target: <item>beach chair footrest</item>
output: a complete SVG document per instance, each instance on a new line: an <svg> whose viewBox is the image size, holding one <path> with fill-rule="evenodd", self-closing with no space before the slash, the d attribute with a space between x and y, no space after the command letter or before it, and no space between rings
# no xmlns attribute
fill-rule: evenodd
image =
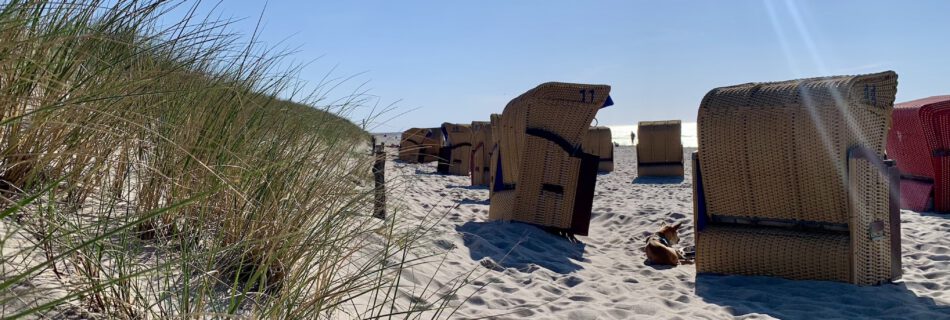
<svg viewBox="0 0 950 320"><path fill-rule="evenodd" d="M844 232L818 231L806 231L778 228L723 225L709 225L697 236L696 255L696 272L768 276L775 276L798 280L822 280L851 282L850 263L850 241L849 234Z"/></svg>

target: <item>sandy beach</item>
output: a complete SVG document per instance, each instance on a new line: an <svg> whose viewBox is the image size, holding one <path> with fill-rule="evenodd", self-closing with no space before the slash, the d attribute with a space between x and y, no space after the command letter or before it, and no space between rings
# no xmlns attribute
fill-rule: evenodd
<svg viewBox="0 0 950 320"><path fill-rule="evenodd" d="M394 161L395 149L389 148L388 177L392 204L406 222L431 221L430 251L444 253L444 262L414 267L403 276L402 290L409 299L427 299L418 295L429 288L456 283L458 278L473 274L450 305L458 309L450 318L541 319L802 319L888 318L899 319L937 319L950 317L950 243L945 236L950 233L950 215L902 211L903 278L892 284L870 287L861 287L843 283L812 281L793 281L767 277L704 275L697 276L693 264L673 268L646 265L642 250L646 237L665 223L684 222L681 245L693 244L691 178L688 173L684 179L637 179L635 150L623 145L615 150L616 171L598 176L589 237L580 237L574 242L527 224L487 221L489 205L487 187L471 187L468 177L437 175L434 164L410 164Z"/></svg>
<svg viewBox="0 0 950 320"><path fill-rule="evenodd" d="M950 30L950 1L752 1L718 2L546 1L541 5L522 1L397 3L390 1L230 1L226 4L190 0L31 0L0 3L0 319L413 319L950 319L950 102L943 30ZM699 149L702 167L693 178L691 158ZM914 21L878 27L877 21Z"/></svg>

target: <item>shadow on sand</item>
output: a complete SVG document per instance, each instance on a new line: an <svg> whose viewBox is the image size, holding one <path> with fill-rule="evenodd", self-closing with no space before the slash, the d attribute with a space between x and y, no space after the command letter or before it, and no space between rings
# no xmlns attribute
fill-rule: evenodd
<svg viewBox="0 0 950 320"><path fill-rule="evenodd" d="M487 190L488 186L484 185L447 185L446 188L466 189L467 190L479 190L483 189Z"/></svg>
<svg viewBox="0 0 950 320"><path fill-rule="evenodd" d="M567 274L582 269L575 261L584 261L583 255L586 245L563 236L554 234L532 225L522 223L497 221L485 222L478 222L470 221L456 228L462 235L465 246L469 248L471 258L476 261L480 261L483 266L500 271L505 268L514 268L526 272L531 272L540 267L562 274Z"/></svg>
<svg viewBox="0 0 950 320"><path fill-rule="evenodd" d="M446 174L438 173L435 169L429 168L419 168L415 170L415 174L420 175L444 175Z"/></svg>
<svg viewBox="0 0 950 320"><path fill-rule="evenodd" d="M633 181L634 184L679 184L684 181L684 177L657 177L641 176L637 176Z"/></svg>
<svg viewBox="0 0 950 320"><path fill-rule="evenodd" d="M696 278L696 294L708 302L729 308L734 316L762 314L781 319L841 318L854 319L879 318L910 319L931 319L946 318L950 313L950 306L937 305L933 299L918 296L902 283L889 284L877 286L858 286L842 283L819 281L795 281L769 277L699 274Z"/></svg>
<svg viewBox="0 0 950 320"><path fill-rule="evenodd" d="M490 200L484 199L486 200L482 200L470 199L466 198L459 201L458 202L459 204L466 205L470 204L479 205L488 205L490 204Z"/></svg>
<svg viewBox="0 0 950 320"><path fill-rule="evenodd" d="M921 215L919 216L934 217L948 219L950 219L950 213L940 213L931 211L927 212L920 212L905 210L902 211L907 211L901 213L906 215L906 212L914 213Z"/></svg>

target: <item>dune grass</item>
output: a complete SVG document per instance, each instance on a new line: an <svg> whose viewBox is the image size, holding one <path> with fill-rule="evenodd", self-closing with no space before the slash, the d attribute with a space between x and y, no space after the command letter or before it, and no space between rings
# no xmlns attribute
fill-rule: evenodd
<svg viewBox="0 0 950 320"><path fill-rule="evenodd" d="M306 105L278 99L278 94L299 89L292 70L278 70L282 55L238 41L241 37L227 32L228 23L187 14L180 22L163 26L158 23L175 4L159 0L11 1L0 8L0 217L0 317L11 318L49 315L66 310L84 310L105 318L179 318L214 317L287 318L381 317L412 314L396 306L398 275L412 261L406 253L420 235L395 227L393 220L372 219L369 136L362 128L338 116L364 103L359 94L331 101L321 94L305 96Z"/></svg>

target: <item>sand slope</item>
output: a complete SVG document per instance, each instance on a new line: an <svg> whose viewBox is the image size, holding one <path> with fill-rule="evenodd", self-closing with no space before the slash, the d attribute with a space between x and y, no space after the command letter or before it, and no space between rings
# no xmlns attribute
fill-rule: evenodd
<svg viewBox="0 0 950 320"><path fill-rule="evenodd" d="M403 276L402 292L413 301L432 303L440 297L432 288L457 285L461 278L469 278L451 304L459 309L453 314L442 313L439 317L518 319L679 319L766 318L803 319L866 318L937 319L950 317L950 216L902 211L904 278L895 284L873 287L860 287L838 283L810 281L791 281L766 277L696 275L692 264L671 268L645 265L641 249L646 237L663 223L684 222L685 227L681 235L683 244L692 244L692 212L691 179L637 179L634 151L630 146L616 149L616 171L598 176L590 235L574 242L521 223L487 222L488 190L471 186L467 177L436 175L434 164L408 164L392 161L387 166L392 206L406 222L427 221L433 225L426 241L432 251L445 253L443 260L413 268Z"/></svg>

